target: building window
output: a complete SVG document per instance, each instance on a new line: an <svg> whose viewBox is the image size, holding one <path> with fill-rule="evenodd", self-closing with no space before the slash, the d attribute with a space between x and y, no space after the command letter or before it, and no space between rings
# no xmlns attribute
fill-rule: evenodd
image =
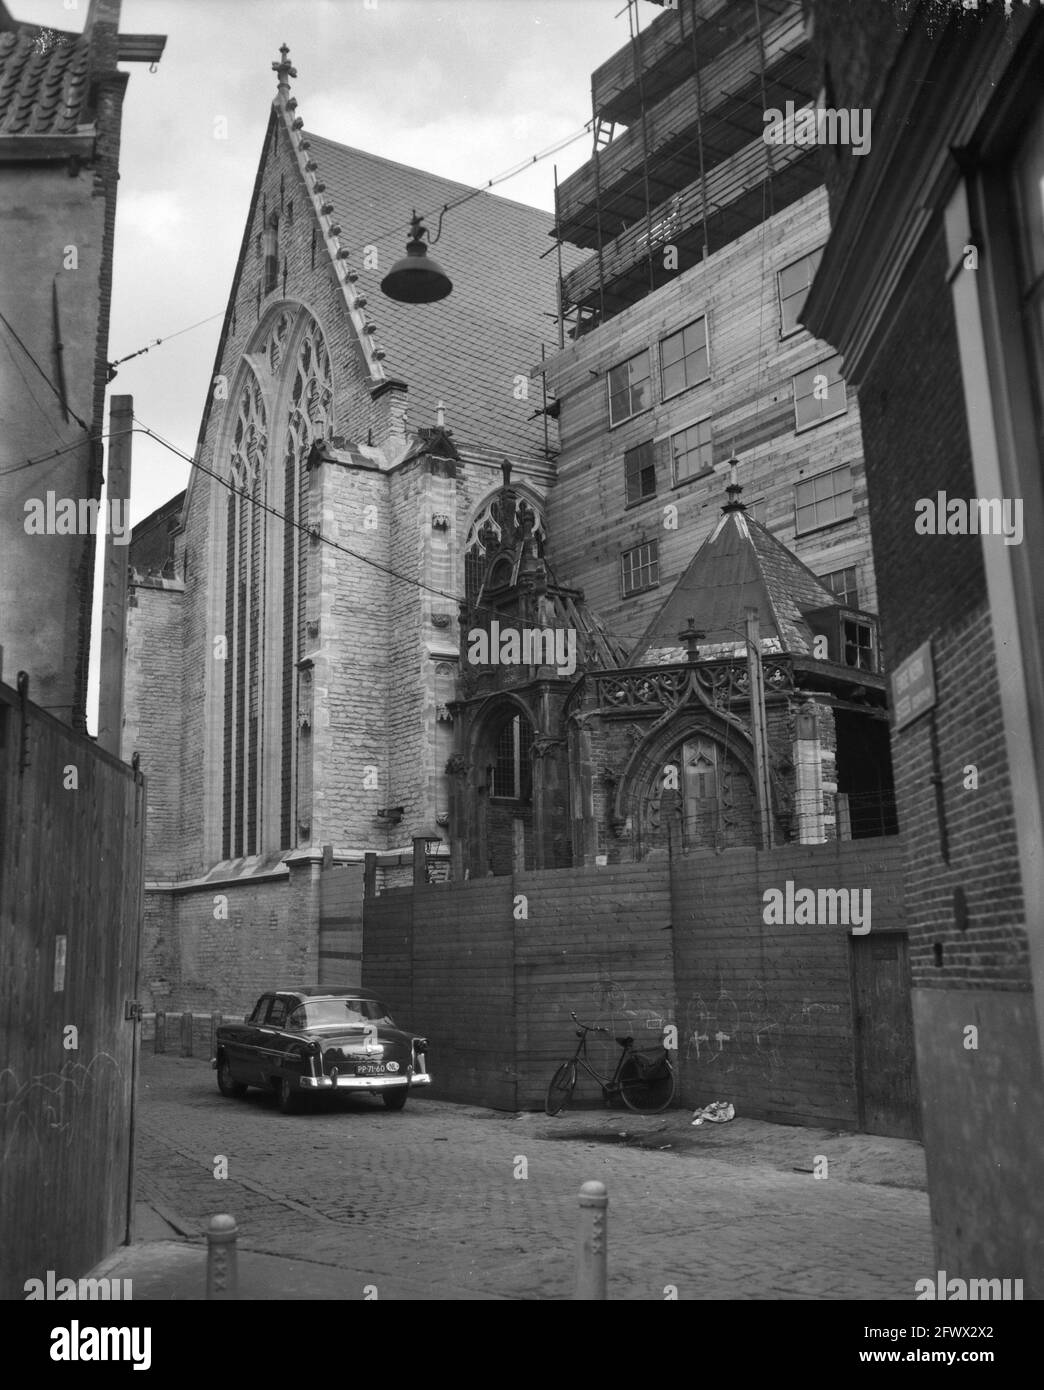
<svg viewBox="0 0 1044 1390"><path fill-rule="evenodd" d="M702 476L712 471L713 453L711 422L709 417L682 430L671 436L671 448L674 485Z"/></svg>
<svg viewBox="0 0 1044 1390"><path fill-rule="evenodd" d="M632 504L656 495L656 481L652 442L646 442L638 446L626 451L624 455L626 498L627 504Z"/></svg>
<svg viewBox="0 0 1044 1390"><path fill-rule="evenodd" d="M767 499L763 497L746 503L746 516L763 526L766 525L767 511Z"/></svg>
<svg viewBox="0 0 1044 1390"><path fill-rule="evenodd" d="M706 321L705 315L679 331L661 340L660 349L662 399L666 399L709 378L709 369Z"/></svg>
<svg viewBox="0 0 1044 1390"><path fill-rule="evenodd" d="M851 470L848 465L795 484L796 532L800 534L851 518L853 514Z"/></svg>
<svg viewBox="0 0 1044 1390"><path fill-rule="evenodd" d="M822 256L823 248L821 247L777 272L777 284L780 312L780 336L785 337L800 329L800 315Z"/></svg>
<svg viewBox="0 0 1044 1390"><path fill-rule="evenodd" d="M822 576L822 581L835 597L838 604L845 607L859 608L856 570L854 566L838 570Z"/></svg>
<svg viewBox="0 0 1044 1390"><path fill-rule="evenodd" d="M658 586L659 580L658 539L641 544L624 552L621 557L622 565L622 596L626 597L638 592Z"/></svg>
<svg viewBox="0 0 1044 1390"><path fill-rule="evenodd" d="M611 369L608 374L609 410L610 425L615 426L649 408L651 404L650 351L646 349L625 362Z"/></svg>
<svg viewBox="0 0 1044 1390"><path fill-rule="evenodd" d="M871 672L876 670L876 657L873 624L853 618L843 618L842 626L844 664Z"/></svg>
<svg viewBox="0 0 1044 1390"><path fill-rule="evenodd" d="M532 730L529 722L523 715L515 715L502 726L497 738L494 763L491 770L490 796L504 799L529 800L531 780Z"/></svg>
<svg viewBox="0 0 1044 1390"><path fill-rule="evenodd" d="M831 357L796 375L793 379L795 410L795 430L802 430L844 413L847 409L846 388L841 372L841 358L838 353Z"/></svg>

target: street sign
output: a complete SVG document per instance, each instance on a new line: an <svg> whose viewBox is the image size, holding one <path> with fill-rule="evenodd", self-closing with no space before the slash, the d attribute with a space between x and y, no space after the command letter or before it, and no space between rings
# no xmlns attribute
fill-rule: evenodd
<svg viewBox="0 0 1044 1390"><path fill-rule="evenodd" d="M936 705L936 692L930 639L920 646L894 670L891 676L893 727L897 732Z"/></svg>

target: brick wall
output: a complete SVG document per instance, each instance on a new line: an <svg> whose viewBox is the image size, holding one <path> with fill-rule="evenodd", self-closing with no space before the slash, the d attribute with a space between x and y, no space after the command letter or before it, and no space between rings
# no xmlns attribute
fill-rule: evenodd
<svg viewBox="0 0 1044 1390"><path fill-rule="evenodd" d="M177 889L151 888L146 894L140 995L147 1009L215 1011L241 1015L251 1007L261 993L276 987L315 984L318 977L320 862L318 858L294 860L285 874L260 876L239 882L218 881Z"/></svg>

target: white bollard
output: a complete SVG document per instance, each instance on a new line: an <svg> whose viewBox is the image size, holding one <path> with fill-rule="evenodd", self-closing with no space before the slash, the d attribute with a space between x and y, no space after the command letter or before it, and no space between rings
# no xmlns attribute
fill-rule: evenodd
<svg viewBox="0 0 1044 1390"><path fill-rule="evenodd" d="M238 1231L234 1218L228 1215L216 1215L211 1218L207 1236L206 1300L238 1300L236 1242Z"/></svg>
<svg viewBox="0 0 1044 1390"><path fill-rule="evenodd" d="M608 1198L605 1185L599 1181L594 1180L583 1183L579 1195L580 1211L576 1300L605 1300L607 1296L607 1232Z"/></svg>

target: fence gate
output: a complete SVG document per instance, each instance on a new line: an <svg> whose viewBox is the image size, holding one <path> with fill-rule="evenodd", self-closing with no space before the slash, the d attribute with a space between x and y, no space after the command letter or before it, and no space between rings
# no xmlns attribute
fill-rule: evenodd
<svg viewBox="0 0 1044 1390"><path fill-rule="evenodd" d="M856 1070L861 1128L868 1133L915 1139L920 1137L907 937L903 932L871 933L862 937L851 936Z"/></svg>

